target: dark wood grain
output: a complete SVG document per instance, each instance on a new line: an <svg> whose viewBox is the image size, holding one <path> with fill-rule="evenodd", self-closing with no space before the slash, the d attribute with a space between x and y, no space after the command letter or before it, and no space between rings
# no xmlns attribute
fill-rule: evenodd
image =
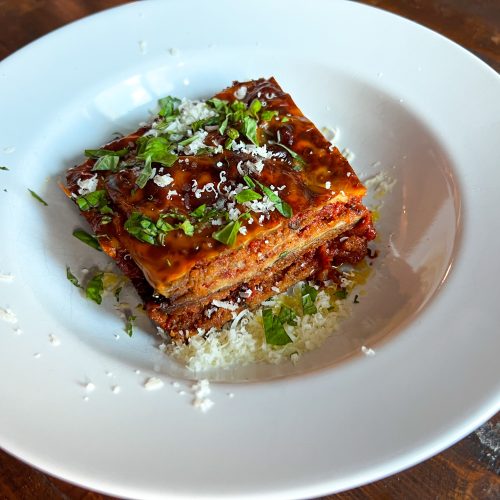
<svg viewBox="0 0 500 500"><path fill-rule="evenodd" d="M500 499L500 418L498 414L483 426L451 448L431 459L404 472L360 488L325 498L339 500L386 499ZM418 22L441 33L472 51L498 71L500 70L500 0L365 0L364 2L393 12ZM0 59L5 58L19 48L54 29L91 13L128 2L121 0L0 0ZM112 498L70 484L38 471L0 450L0 500L11 499L33 500L46 499L104 500Z"/></svg>

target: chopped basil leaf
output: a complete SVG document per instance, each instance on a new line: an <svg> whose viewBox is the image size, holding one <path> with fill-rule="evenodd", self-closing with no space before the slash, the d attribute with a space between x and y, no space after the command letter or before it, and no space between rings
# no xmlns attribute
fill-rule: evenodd
<svg viewBox="0 0 500 500"><path fill-rule="evenodd" d="M281 199L276 193L269 188L258 181L255 181L264 193L275 206L278 212L282 215L287 218L291 218L293 214L293 210L289 204Z"/></svg>
<svg viewBox="0 0 500 500"><path fill-rule="evenodd" d="M343 289L339 289L341 290L337 290L334 295L335 295L336 298L341 299L346 299L348 295L348 294L347 290Z"/></svg>
<svg viewBox="0 0 500 500"><path fill-rule="evenodd" d="M248 186L250 188L255 188L256 185L255 184L253 180L247 175L246 174L243 178L245 182Z"/></svg>
<svg viewBox="0 0 500 500"><path fill-rule="evenodd" d="M194 227L189 220L186 219L181 225L180 223L179 229L182 229L187 236L193 236L194 232Z"/></svg>
<svg viewBox="0 0 500 500"><path fill-rule="evenodd" d="M245 103L237 100L235 101L233 101L230 106L231 110L235 112L236 113L241 113L246 111L246 107ZM238 115L237 118L239 119Z"/></svg>
<svg viewBox="0 0 500 500"><path fill-rule="evenodd" d="M113 210L107 205L105 205L99 208L101 209L99 210L101 214L113 214ZM101 218L101 222L102 224L102 220ZM104 220L104 217L103 218Z"/></svg>
<svg viewBox="0 0 500 500"><path fill-rule="evenodd" d="M33 198L34 198L41 203L46 206L48 206L48 203L43 200L39 195L32 190L30 189L28 189L28 190Z"/></svg>
<svg viewBox="0 0 500 500"><path fill-rule="evenodd" d="M286 345L292 341L286 332L279 318L272 314L272 308L264 308L262 311L262 316L265 335L267 344L272 345Z"/></svg>
<svg viewBox="0 0 500 500"><path fill-rule="evenodd" d="M228 126L230 116L232 115L228 114L227 114L225 118L219 128L219 133L223 136Z"/></svg>
<svg viewBox="0 0 500 500"><path fill-rule="evenodd" d="M99 272L92 277L92 278L88 283L85 290L87 298L91 299L98 304L101 304L102 300L102 294L104 289L103 280L103 272Z"/></svg>
<svg viewBox="0 0 500 500"><path fill-rule="evenodd" d="M115 156L119 157L124 156L129 152L129 148L124 148L119 150L97 149L94 150L90 149L85 150L85 156L96 159L108 156Z"/></svg>
<svg viewBox="0 0 500 500"><path fill-rule="evenodd" d="M281 252L278 257L278 259L280 259L286 257L289 253L289 251L283 251L285 252Z"/></svg>
<svg viewBox="0 0 500 500"><path fill-rule="evenodd" d="M125 333L130 337L132 337L133 333L134 320L135 321L136 320L136 316L129 314L126 318L126 324L124 328Z"/></svg>
<svg viewBox="0 0 500 500"><path fill-rule="evenodd" d="M108 215L105 215L101 218L100 223L103 225L109 224L112 220L112 217Z"/></svg>
<svg viewBox="0 0 500 500"><path fill-rule="evenodd" d="M0 166L0 170L9 171L10 169L8 167L4 166Z"/></svg>
<svg viewBox="0 0 500 500"><path fill-rule="evenodd" d="M284 324L288 324L294 326L298 325L297 324L296 318L297 318L296 314L294 310L286 306L282 306L278 314L278 318L280 322L284 325Z"/></svg>
<svg viewBox="0 0 500 500"><path fill-rule="evenodd" d="M303 313L305 315L309 315L314 314L318 311L315 305L315 301L318 294L318 291L313 287L307 283L305 283L302 288L301 292Z"/></svg>
<svg viewBox="0 0 500 500"><path fill-rule="evenodd" d="M257 119L258 119L258 114L262 107L262 103L257 99L254 99L251 103L249 107L248 111L251 115Z"/></svg>
<svg viewBox="0 0 500 500"><path fill-rule="evenodd" d="M263 197L258 193L256 192L251 189L244 189L239 193L235 196L235 200L239 203L242 203L261 199Z"/></svg>
<svg viewBox="0 0 500 500"><path fill-rule="evenodd" d="M266 110L262 112L260 116L262 121L270 121L274 118L272 117L278 116L278 111L274 110Z"/></svg>
<svg viewBox="0 0 500 500"><path fill-rule="evenodd" d="M174 97L168 96L161 99L160 98L158 102L161 108L159 112L159 116L166 117L174 115L178 113L178 107L182 100Z"/></svg>
<svg viewBox="0 0 500 500"><path fill-rule="evenodd" d="M133 212L124 225L124 229L139 240L152 245L165 245L165 239L169 232L176 230L182 230L188 236L193 236L195 228L192 223L188 220L186 216L172 212L160 215L156 223L151 219L143 215L139 212ZM164 220L169 217L179 219L183 222L174 225Z"/></svg>
<svg viewBox="0 0 500 500"><path fill-rule="evenodd" d="M95 237L80 229L77 229L73 231L73 236L75 237L89 246L97 250L102 251L99 242Z"/></svg>
<svg viewBox="0 0 500 500"><path fill-rule="evenodd" d="M288 122L289 121L289 117L286 116L282 118L281 122L284 123Z"/></svg>
<svg viewBox="0 0 500 500"><path fill-rule="evenodd" d="M120 294L122 290L122 289L121 285L120 287L116 288L114 292L114 295L117 302L119 302L120 298Z"/></svg>
<svg viewBox="0 0 500 500"><path fill-rule="evenodd" d="M257 121L249 116L245 116L243 119L243 133L254 145L259 146L257 134Z"/></svg>
<svg viewBox="0 0 500 500"><path fill-rule="evenodd" d="M153 174L153 171L151 165L151 156L147 156L145 160L144 166L136 180L136 185L143 189Z"/></svg>
<svg viewBox="0 0 500 500"><path fill-rule="evenodd" d="M160 163L163 165L169 167L173 165L177 159L179 157L170 151L171 145L167 139L163 137L142 137L138 141L138 151L137 158L141 160L146 160L149 156L152 162Z"/></svg>
<svg viewBox="0 0 500 500"><path fill-rule="evenodd" d="M233 128L228 128L225 134L229 137L228 138L225 143L224 148L227 149L231 149L235 139L239 137L239 131Z"/></svg>
<svg viewBox="0 0 500 500"><path fill-rule="evenodd" d="M143 216L140 212L133 212L131 216L127 220L124 225L125 230L139 240L154 245L156 242L156 238L158 234L158 229L153 221L147 217Z"/></svg>
<svg viewBox="0 0 500 500"><path fill-rule="evenodd" d="M189 214L192 216L196 218L200 218L203 217L204 214L207 207L206 208L206 204L202 204Z"/></svg>
<svg viewBox="0 0 500 500"><path fill-rule="evenodd" d="M222 100L214 97L206 101L207 103L208 104L213 106L218 112L222 112L226 114L227 114L229 110L228 101Z"/></svg>
<svg viewBox="0 0 500 500"><path fill-rule="evenodd" d="M195 134L183 140L178 143L178 145L182 146L186 146L188 145L198 138L198 135Z"/></svg>
<svg viewBox="0 0 500 500"><path fill-rule="evenodd" d="M242 224L238 221L232 221L230 222L220 230L216 232L212 233L212 237L216 240L226 245L231 246L235 245L237 235L239 230Z"/></svg>
<svg viewBox="0 0 500 500"><path fill-rule="evenodd" d="M278 142L275 143L275 144L285 149L291 156L295 163L295 170L302 170L306 163L304 159L294 151L286 146Z"/></svg>
<svg viewBox="0 0 500 500"><path fill-rule="evenodd" d="M108 170L114 172L118 170L119 157L114 155L109 155L107 156L103 156L99 158L93 167L91 171L103 171Z"/></svg>
<svg viewBox="0 0 500 500"><path fill-rule="evenodd" d="M215 147L201 147L196 151L195 156L213 155Z"/></svg>
<svg viewBox="0 0 500 500"><path fill-rule="evenodd" d="M76 201L81 211L86 211L92 208L103 208L107 203L107 195L105 190L96 190L96 191L89 193L78 198Z"/></svg>
<svg viewBox="0 0 500 500"><path fill-rule="evenodd" d="M68 265L66 268L66 275L68 280L76 287L81 288L81 286L78 280L72 273Z"/></svg>

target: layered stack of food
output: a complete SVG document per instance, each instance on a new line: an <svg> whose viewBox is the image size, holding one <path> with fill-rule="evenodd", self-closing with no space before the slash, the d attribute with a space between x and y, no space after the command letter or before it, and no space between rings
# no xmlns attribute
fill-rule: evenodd
<svg viewBox="0 0 500 500"><path fill-rule="evenodd" d="M366 191L345 158L302 113L274 78L237 83L205 101L190 101L168 97L160 100L160 112L150 124L97 150L86 150L88 158L84 163L69 170L67 176L68 192L90 224L104 251L114 259L136 288L151 319L174 339L179 341L221 326L245 310L256 308L265 300L304 279L324 280L337 278L335 268L344 263L357 263L367 255L367 242L375 237L370 214L361 201Z"/></svg>

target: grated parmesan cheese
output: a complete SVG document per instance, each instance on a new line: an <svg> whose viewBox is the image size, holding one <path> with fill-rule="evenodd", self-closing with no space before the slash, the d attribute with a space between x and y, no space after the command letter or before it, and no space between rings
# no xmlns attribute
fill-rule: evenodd
<svg viewBox="0 0 500 500"><path fill-rule="evenodd" d="M234 93L234 97L235 95L236 99L240 100L244 99L247 94L247 87L245 86L240 86Z"/></svg>
<svg viewBox="0 0 500 500"><path fill-rule="evenodd" d="M16 316L12 310L8 308L1 308L0 306L0 319L6 322L14 324L17 323L18 320Z"/></svg>
<svg viewBox="0 0 500 500"><path fill-rule="evenodd" d="M10 274L2 273L0 273L0 282L5 282L9 283L13 281L14 279L14 275Z"/></svg>
<svg viewBox="0 0 500 500"><path fill-rule="evenodd" d="M363 345L361 348L362 353L369 357L376 355L374 350Z"/></svg>
<svg viewBox="0 0 500 500"><path fill-rule="evenodd" d="M209 381L207 379L203 379L192 385L192 389L194 394L193 402L192 403L194 407L205 413L215 404L208 396L211 392Z"/></svg>
<svg viewBox="0 0 500 500"><path fill-rule="evenodd" d="M97 174L96 174L90 178L82 180L83 179L78 179L77 182L78 188L79 186L78 193L82 196L83 196L96 191L98 183Z"/></svg>
<svg viewBox="0 0 500 500"><path fill-rule="evenodd" d="M213 300L212 303L215 307L220 308L226 309L232 311L238 310L238 306L232 302L226 301Z"/></svg>
<svg viewBox="0 0 500 500"><path fill-rule="evenodd" d="M148 377L144 383L144 388L149 391L157 390L161 388L164 385L162 380L156 377Z"/></svg>
<svg viewBox="0 0 500 500"><path fill-rule="evenodd" d="M220 329L212 328L204 337L194 336L189 339L187 344L177 345L172 343L167 346L167 353L186 365L189 370L200 373L215 367L226 368L238 365L243 366L250 363L263 362L275 364L287 359L296 364L302 354L317 348L334 332L338 320L347 316L351 301L342 300L324 290L319 290L315 303L318 312L311 315L297 316L297 326L284 325L292 342L283 346L274 346L267 344L263 327L261 310L251 311L245 309L237 315L233 313L233 321ZM283 304L290 306L290 301L300 304L300 291L303 283L299 283L287 291L268 299L262 306L279 308ZM345 273L343 284L347 289L352 289L355 283L354 276L356 271ZM240 293L243 298L247 298L252 294L251 289ZM224 301L213 301L213 305L224 304ZM236 304L227 303L236 309ZM302 306L296 306L297 311Z"/></svg>
<svg viewBox="0 0 500 500"><path fill-rule="evenodd" d="M161 187L165 187L169 185L174 182L173 178L170 174L166 173L168 174L160 175L158 174L154 176L153 181L157 186Z"/></svg>

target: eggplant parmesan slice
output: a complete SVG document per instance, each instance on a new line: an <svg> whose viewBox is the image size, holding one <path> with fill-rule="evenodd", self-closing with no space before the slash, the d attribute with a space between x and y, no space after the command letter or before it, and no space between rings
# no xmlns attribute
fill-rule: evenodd
<svg viewBox="0 0 500 500"><path fill-rule="evenodd" d="M370 214L361 201L366 190L344 157L301 112L288 94L283 91L274 78L237 83L205 101L182 101L171 97L160 100L161 111L152 123L97 150L87 151L89 158L83 163L70 169L67 174L67 191L91 226L105 252L114 259L136 288L151 319L174 339L182 341L199 332L222 326L244 308L254 309L269 297L303 279L325 279L335 275L332 266L358 262L366 256L368 241L375 237Z"/></svg>

